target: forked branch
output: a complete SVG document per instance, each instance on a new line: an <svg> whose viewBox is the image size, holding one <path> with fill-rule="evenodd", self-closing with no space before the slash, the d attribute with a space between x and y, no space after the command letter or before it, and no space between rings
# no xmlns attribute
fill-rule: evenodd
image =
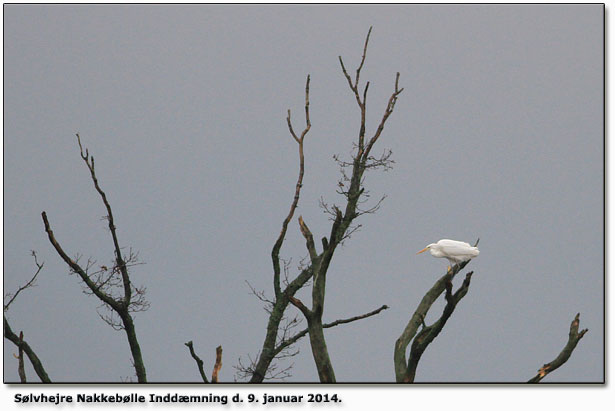
<svg viewBox="0 0 615 411"><path fill-rule="evenodd" d="M3 311L6 312L10 306L19 294L24 290L35 286L35 282L38 275L41 271L44 265L44 262L39 264L36 253L35 251L31 251L31 254L34 260L37 269L35 273L31 279L27 283L22 286L20 286L16 292L12 294L6 294L3 299L8 299L9 302L3 303Z"/></svg>
<svg viewBox="0 0 615 411"><path fill-rule="evenodd" d="M424 318L422 323L423 327L413 340L407 368L403 381L407 383L414 381L417 367L422 355L429 345L439 334L442 330L455 309L458 302L466 295L470 285L471 277L473 273L471 270L466 276L462 284L454 294L452 292L452 281L448 280L445 284L445 298L447 303L440 318L432 324L428 326L424 323Z"/></svg>
<svg viewBox="0 0 615 411"><path fill-rule="evenodd" d="M202 359L195 353L192 341L189 341L184 344L188 347L190 354L197 364L198 369L202 379L204 383L209 383L204 370L204 363ZM211 383L218 383L218 375L220 370L222 366L222 347L218 346L216 349L216 358L214 367L212 372Z"/></svg>
<svg viewBox="0 0 615 411"><path fill-rule="evenodd" d="M379 138L384 128L385 124L387 120L394 110L395 105L397 101L398 96L405 88L399 88L399 81L400 73L396 72L395 89L390 97L386 108L382 118L375 133L366 146L365 150L362 154L362 160L365 164L370 155L372 148L376 142Z"/></svg>
<svg viewBox="0 0 615 411"><path fill-rule="evenodd" d="M81 157L89 170L96 190L99 194L104 204L107 211L107 216L108 224L113 241L117 267L120 271L122 276L124 288L124 301L127 306L130 302L131 294L130 280L125 261L122 256L122 252L119 243L116 232L116 228L111 207L105 192L100 187L95 171L94 157L90 155L87 148L84 153L78 132L76 135L80 150Z"/></svg>
<svg viewBox="0 0 615 411"><path fill-rule="evenodd" d="M311 127L309 104L310 76L308 75L306 80L305 91L305 127L299 136L295 131L292 122L290 109L288 110L286 119L289 131L292 137L298 143L299 163L299 173L295 187L294 195L289 211L282 224L282 229L274 244L271 254L273 269L273 282L275 298L269 310L269 317L265 339L257 361L247 368L240 365L245 374L251 373L251 382L261 382L265 379L272 362L276 356L275 348L281 321L285 318L284 314L287 307L290 302L288 296L292 296L309 281L313 274L312 266L306 267L296 278L289 282L282 291L281 277L282 267L280 261L280 251L285 239L289 223L293 217L299 201L305 169L304 150L304 144L305 138ZM313 258L314 253L310 253Z"/></svg>
<svg viewBox="0 0 615 411"><path fill-rule="evenodd" d="M376 160L364 150L366 124L366 102L369 83L359 92L361 72L366 59L367 49L371 32L371 27L365 39L362 56L353 79L347 71L341 56L339 58L343 73L354 95L361 112L360 128L356 153L353 157L352 168L352 175L344 180L348 185L340 183L347 201L343 210L335 205L331 205L332 223L329 236L321 238L322 250L319 254L314 240L314 236L301 216L298 219L301 232L306 241L306 245L311 261L310 265L301 269L301 273L282 290L280 283L280 274L281 270L279 253L286 234L288 225L292 218L298 203L304 172L303 141L311 126L309 114L309 75L306 82L305 101L306 127L300 135L294 129L289 110L286 120L291 135L299 146L299 159L300 171L296 186L294 199L272 252L274 271L274 280L275 302L271 308L265 341L256 365L241 369L252 373L251 383L263 381L273 358L297 340L293 338L284 339L278 344L278 331L288 304L294 304L307 319L308 329L296 335L297 339L304 335L309 334L312 351L321 382L335 382L335 377L327 351L323 330L326 326L322 322L327 271L337 246L358 228L351 225L354 219L366 212L357 208L361 196L366 193L362 185L364 171L368 168L377 168ZM374 137L369 140L370 150L381 135L383 127L394 108L397 97L402 90L398 85L398 74L395 90L388 104L383 117ZM313 281L311 308L295 297L295 293L312 277ZM378 206L367 211L376 211ZM381 161L388 163L388 157Z"/></svg>
<svg viewBox="0 0 615 411"><path fill-rule="evenodd" d="M52 230L45 211L41 213L46 233L50 242L60 257L70 268L72 272L77 273L85 285L86 289L102 301L104 305L117 314L120 320L114 320L109 317L100 316L116 329L123 329L126 333L131 351L133 363L139 382L147 382L145 370L131 312L143 311L147 309L149 305L144 296L145 288L133 287L130 280L127 262L136 262L136 255L131 252L127 260L123 258L117 235L113 215L110 204L105 193L101 188L96 175L94 159L86 148L84 153L79 134L77 134L77 140L80 150L81 157L88 168L92 181L104 204L107 211L107 219L114 247L115 263L110 271L107 266L101 266L99 271L91 275L87 272L93 263L89 260L84 268L78 263L78 259L73 259L68 256L56 238ZM115 284L123 290L123 296L113 297L112 289ZM114 275L118 271L122 281L114 281Z"/></svg>
<svg viewBox="0 0 615 411"><path fill-rule="evenodd" d="M325 382L336 382L335 375L329 356L323 331L324 325L322 321L325 301L326 280L329 266L338 245L354 230L351 226L352 222L363 212L357 207L361 202L360 197L366 193L363 185L363 177L368 159L372 159L369 152L378 139L388 118L393 111L397 97L402 90L398 88L399 73L397 76L395 90L390 99L380 124L374 136L369 140L367 148L364 149L366 126L366 101L369 82L360 94L360 75L365 62L371 31L371 26L364 43L362 56L353 80L349 74L340 55L339 60L344 75L360 109L361 119L358 140L356 144L357 151L352 163L352 174L349 179L344 173L344 182L340 182L339 186L343 188L341 192L346 198L345 211L334 205L329 209L332 216L332 222L329 237L322 239L323 250L320 255L316 252L312 235L301 217L299 221L302 234L306 240L306 244L311 257L314 274L312 289L312 299L311 308L306 307L304 303L294 297L289 297L290 302L298 308L307 319L310 342L320 381ZM348 187L343 183L349 181Z"/></svg>
<svg viewBox="0 0 615 411"><path fill-rule="evenodd" d="M33 250L32 255L37 269L35 273L27 283L19 287L17 291L13 294L8 294L3 297L9 301L4 303L3 324L3 333L4 337L13 343L18 349L18 373L22 383L27 383L24 365L24 353L27 355L36 373L43 383L47 383L51 382L39 358L26 341L24 340L23 331L20 331L19 336L14 333L11 328L6 317L6 313L11 305L16 299L20 292L34 286L36 278L43 268L44 263L39 263L36 254Z"/></svg>
<svg viewBox="0 0 615 411"><path fill-rule="evenodd" d="M427 335L425 320L427 314L432 305L443 292L447 291L447 306L452 311L448 313L446 308L440 320L440 323L436 322L432 328L427 331L432 331L431 339L435 338L439 333L457 304L458 300L451 304L451 293L452 281L457 273L461 271L470 261L465 261L451 267L446 274L439 278L425 295L412 315L404 330L400 336L396 341L394 349L394 363L396 382L400 383L405 382L413 382L416 369L419 359L422 354L421 347L424 351L428 344L418 345L414 349L414 357L411 349L411 357L408 361L406 358L406 351L408 346L414 339L419 338L417 334L420 326L424 326L422 337ZM471 273L469 278L467 275L463 284L455 295L460 300L465 295L470 284ZM479 240L477 240L474 246L478 245ZM422 338L424 342L427 338Z"/></svg>
<svg viewBox="0 0 615 411"><path fill-rule="evenodd" d="M309 91L310 77L308 74L305 89L305 108L306 126L298 137L292 125L290 108L287 113L287 124L292 137L298 143L299 159L299 175L295 187L295 191L289 212L283 222L281 231L274 245L271 253L274 272L274 291L277 299L281 297L282 293L281 286L281 267L279 254L284 241L288 226L293 216L298 204L304 175L304 151L303 146L305 137L311 128L311 124L309 114Z"/></svg>
<svg viewBox="0 0 615 411"><path fill-rule="evenodd" d="M42 363L36 354L27 342L14 333L11 328L5 315L3 319L4 327L4 337L10 341L27 355L37 375L43 383L52 383Z"/></svg>
<svg viewBox="0 0 615 411"><path fill-rule="evenodd" d="M329 328L334 327L338 325L345 324L360 320L365 319L378 314L382 311L389 308L386 304L377 309L362 315L352 317L345 319L341 319L334 321L330 323L323 324L323 328ZM300 332L289 338L282 341L276 348L277 354L303 337L308 333L309 329L306 328Z"/></svg>

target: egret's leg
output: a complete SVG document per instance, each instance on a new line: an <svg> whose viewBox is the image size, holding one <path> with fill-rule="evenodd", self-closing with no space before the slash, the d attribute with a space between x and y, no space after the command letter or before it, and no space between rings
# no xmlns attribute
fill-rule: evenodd
<svg viewBox="0 0 615 411"><path fill-rule="evenodd" d="M454 261L450 261L450 265L451 264L447 269L447 273L450 272L452 272L454 268L456 265Z"/></svg>

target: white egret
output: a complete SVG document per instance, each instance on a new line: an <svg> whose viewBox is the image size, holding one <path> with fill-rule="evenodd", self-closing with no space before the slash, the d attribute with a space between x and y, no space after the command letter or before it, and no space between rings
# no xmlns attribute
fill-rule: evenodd
<svg viewBox="0 0 615 411"><path fill-rule="evenodd" d="M452 265L466 261L467 261L479 255L479 251L477 247L473 247L469 243L447 239L442 239L437 242L428 245L417 253L418 254L422 253L428 250L430 251L431 255L437 258L446 258Z"/></svg>

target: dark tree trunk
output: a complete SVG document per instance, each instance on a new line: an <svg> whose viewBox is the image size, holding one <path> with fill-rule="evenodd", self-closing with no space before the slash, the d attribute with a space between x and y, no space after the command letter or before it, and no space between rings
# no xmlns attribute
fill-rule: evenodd
<svg viewBox="0 0 615 411"><path fill-rule="evenodd" d="M125 312L120 314L122 320L124 325L125 330L128 340L131 352L133 358L134 366L137 377L139 383L145 383L147 382L145 366L144 365L139 344L137 338L134 326L133 320L129 313Z"/></svg>

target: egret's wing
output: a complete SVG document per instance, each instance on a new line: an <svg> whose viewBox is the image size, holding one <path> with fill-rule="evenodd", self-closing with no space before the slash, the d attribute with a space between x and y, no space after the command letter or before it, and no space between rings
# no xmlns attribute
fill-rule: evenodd
<svg viewBox="0 0 615 411"><path fill-rule="evenodd" d="M437 242L437 244L442 246L445 247L468 247L468 248L472 247L469 243L465 242L447 239L443 239Z"/></svg>
<svg viewBox="0 0 615 411"><path fill-rule="evenodd" d="M437 244L441 246L441 249L445 255L456 258L462 257L466 257L475 256L479 254L477 248L473 247L469 244L465 242L458 241L452 240L440 240Z"/></svg>

